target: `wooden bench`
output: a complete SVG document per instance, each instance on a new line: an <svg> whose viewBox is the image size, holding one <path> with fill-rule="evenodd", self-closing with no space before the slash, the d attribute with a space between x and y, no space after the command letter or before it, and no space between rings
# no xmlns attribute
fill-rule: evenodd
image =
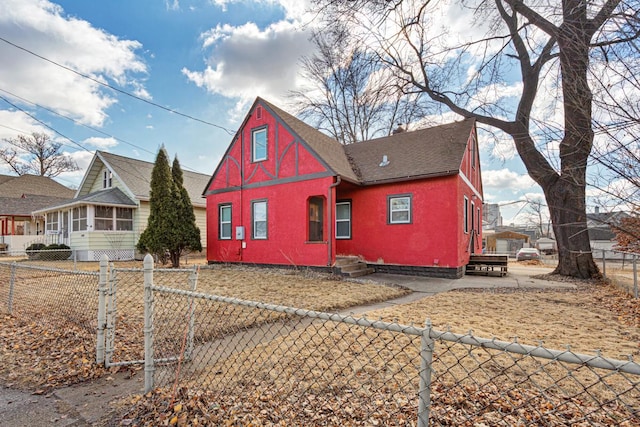
<svg viewBox="0 0 640 427"><path fill-rule="evenodd" d="M508 266L508 255L486 255L471 255L469 262L466 266L465 274L488 275L504 276L507 274Z"/></svg>

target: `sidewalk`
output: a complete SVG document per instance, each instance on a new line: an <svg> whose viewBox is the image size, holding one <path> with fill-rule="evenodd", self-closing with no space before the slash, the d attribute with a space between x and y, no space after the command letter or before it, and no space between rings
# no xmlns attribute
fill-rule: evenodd
<svg viewBox="0 0 640 427"><path fill-rule="evenodd" d="M401 286L410 289L412 293L399 298L365 306L353 307L342 311L341 314L359 314L392 306L410 303L428 296L457 289L490 289L501 288L542 289L576 289L574 284L562 282L556 282L532 278L534 276L551 273L554 267L518 265L511 263L506 277L471 275L458 279L449 279L376 273L351 280L364 282L371 281L383 284L389 284Z"/></svg>
<svg viewBox="0 0 640 427"><path fill-rule="evenodd" d="M127 372L118 373L92 382L59 389L48 395L35 395L5 388L0 386L0 419L3 425L9 425L19 427L44 427L55 426L84 427L91 426L110 412L110 403L117 398L142 393L144 372L140 371L130 379ZM530 267L510 264L508 273L506 277L484 276L465 276L460 279L446 279L376 273L353 280L358 281L372 281L383 284L397 285L411 289L412 293L396 299L374 304L346 309L341 314L358 314L383 308L412 302L439 293L457 289L470 288L482 288L486 289L501 288L574 288L573 284L535 279L531 277L553 271L551 267Z"/></svg>

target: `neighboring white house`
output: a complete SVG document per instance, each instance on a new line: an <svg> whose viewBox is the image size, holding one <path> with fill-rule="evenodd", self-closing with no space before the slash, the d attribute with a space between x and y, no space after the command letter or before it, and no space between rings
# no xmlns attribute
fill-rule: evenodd
<svg viewBox="0 0 640 427"><path fill-rule="evenodd" d="M51 205L64 203L73 197L75 191L60 184L49 177L25 174L20 176L0 175L0 251L6 251L19 253L24 251L26 247L33 243L48 243L44 231L44 221L40 218L31 216L33 211Z"/></svg>
<svg viewBox="0 0 640 427"><path fill-rule="evenodd" d="M73 199L65 203L37 210L32 214L45 219L45 231L47 235L59 236L58 243L68 244L76 253L77 259L81 261L97 261L104 253L111 259L127 260L135 258L135 246L141 234L146 227L150 209L150 183L154 163L134 159L97 150ZM184 186L190 196L196 219L196 224L200 230L203 249L206 245L206 201L201 195L211 176L187 171L183 171L184 177Z"/></svg>

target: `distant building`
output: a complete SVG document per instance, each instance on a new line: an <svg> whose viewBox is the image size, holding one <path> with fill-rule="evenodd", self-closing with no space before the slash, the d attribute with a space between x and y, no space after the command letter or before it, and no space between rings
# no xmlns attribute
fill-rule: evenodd
<svg viewBox="0 0 640 427"><path fill-rule="evenodd" d="M483 224L486 229L495 229L495 228L503 225L503 221L500 212L500 208L498 204L485 204L483 212Z"/></svg>
<svg viewBox="0 0 640 427"><path fill-rule="evenodd" d="M593 213L587 214L587 226L589 237L591 247L595 257L602 257L604 252L607 258L622 258L622 254L613 252L616 243L615 239L616 235L613 228L619 225L623 219L631 216L626 212L622 211L600 212L599 208L596 206Z"/></svg>

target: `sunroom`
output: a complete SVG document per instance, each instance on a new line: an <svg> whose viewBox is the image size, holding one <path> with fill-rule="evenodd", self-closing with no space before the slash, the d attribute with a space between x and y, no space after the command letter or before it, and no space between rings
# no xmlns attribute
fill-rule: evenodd
<svg viewBox="0 0 640 427"><path fill-rule="evenodd" d="M138 205L117 188L112 188L107 190L96 192L73 200L65 205L55 206L35 211L32 215L44 217L45 223L45 233L48 237L47 241L68 245L74 252L75 259L79 261L98 261L104 253L112 260L130 260L135 258L135 243L139 234L135 222Z"/></svg>

